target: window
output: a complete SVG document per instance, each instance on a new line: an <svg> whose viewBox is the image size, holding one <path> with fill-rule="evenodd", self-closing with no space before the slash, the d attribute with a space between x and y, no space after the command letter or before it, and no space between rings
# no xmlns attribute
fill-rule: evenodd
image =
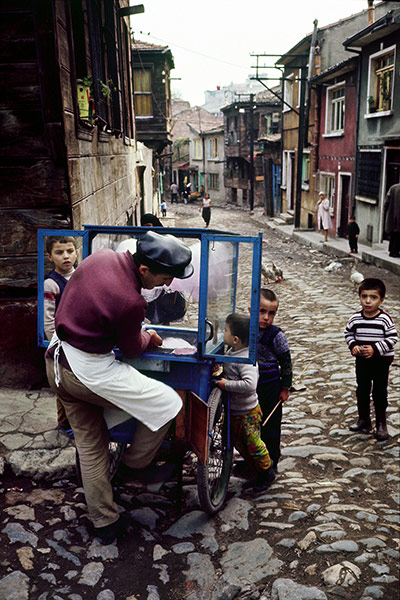
<svg viewBox="0 0 400 600"><path fill-rule="evenodd" d="M369 83L367 103L367 114L380 113L392 110L393 90L395 55L395 46L371 55L369 61Z"/></svg>
<svg viewBox="0 0 400 600"><path fill-rule="evenodd" d="M208 176L208 188L211 189L218 190L219 188L219 175L215 173L209 173Z"/></svg>
<svg viewBox="0 0 400 600"><path fill-rule="evenodd" d="M209 141L209 158L212 159L217 159L218 157L218 139L216 138L210 138Z"/></svg>
<svg viewBox="0 0 400 600"><path fill-rule="evenodd" d="M332 174L321 174L321 190L329 200L330 210L331 215L335 214L334 213L334 209L335 187L335 176Z"/></svg>
<svg viewBox="0 0 400 600"><path fill-rule="evenodd" d="M283 111L289 111L293 105L294 80L295 79L291 79L294 77L293 73L289 75L287 75L287 77L284 81L284 96L283 98L285 103L283 106Z"/></svg>
<svg viewBox="0 0 400 600"><path fill-rule="evenodd" d="M202 140L199 138L197 138L193 140L193 158L196 159L202 159Z"/></svg>
<svg viewBox="0 0 400 600"><path fill-rule="evenodd" d="M339 134L343 133L344 129L345 99L345 87L343 83L341 83L334 86L327 88L326 101L326 110L325 133L328 134Z"/></svg>
<svg viewBox="0 0 400 600"><path fill-rule="evenodd" d="M152 106L152 74L151 69L145 68L134 69L134 95L135 113L136 117L153 117Z"/></svg>
<svg viewBox="0 0 400 600"><path fill-rule="evenodd" d="M302 163L302 188L308 191L310 180L311 166L310 151L305 151L303 152Z"/></svg>
<svg viewBox="0 0 400 600"><path fill-rule="evenodd" d="M361 150L359 154L357 177L357 198L374 204L378 202L379 197L379 193L381 173L381 150L373 151Z"/></svg>

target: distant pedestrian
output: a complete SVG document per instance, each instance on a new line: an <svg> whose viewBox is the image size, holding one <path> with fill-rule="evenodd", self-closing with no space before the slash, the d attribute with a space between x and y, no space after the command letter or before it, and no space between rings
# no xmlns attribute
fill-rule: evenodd
<svg viewBox="0 0 400 600"><path fill-rule="evenodd" d="M141 221L140 223L142 227L163 227L162 223L161 222L157 216L151 213L146 213L141 217Z"/></svg>
<svg viewBox="0 0 400 600"><path fill-rule="evenodd" d="M385 232L390 236L389 249L389 256L394 257L400 257L400 183L390 186L385 203Z"/></svg>
<svg viewBox="0 0 400 600"><path fill-rule="evenodd" d="M174 182L173 182L170 187L171 197L171 204L175 202L178 203L179 188L177 184Z"/></svg>
<svg viewBox="0 0 400 600"><path fill-rule="evenodd" d="M161 202L161 206L162 216L165 217L166 217L167 213L167 204L165 200L163 200L162 204Z"/></svg>
<svg viewBox="0 0 400 600"><path fill-rule="evenodd" d="M185 186L183 194L183 199L185 204L187 204L190 198L191 192L191 184L189 181Z"/></svg>
<svg viewBox="0 0 400 600"><path fill-rule="evenodd" d="M370 415L370 403L371 389L375 412L376 426L375 437L379 442L388 439L388 433L386 424L387 392L389 368L394 356L394 347L398 338L396 328L389 314L382 310L380 306L384 300L386 291L383 281L373 278L366 278L359 287L359 295L362 308L351 316L345 330L345 340L352 354L356 360L355 368L356 372L357 388L356 394L357 398L358 418L357 423L350 427L350 431L366 434L370 433L372 427Z"/></svg>
<svg viewBox="0 0 400 600"><path fill-rule="evenodd" d="M360 231L359 227L355 220L355 216L350 216L348 224L346 230L346 236L349 242L350 249L350 253L358 253L358 239Z"/></svg>
<svg viewBox="0 0 400 600"><path fill-rule="evenodd" d="M206 228L208 228L211 216L211 200L209 194L206 193L204 198L202 200L201 209L202 213L202 217L205 222L206 226Z"/></svg>
<svg viewBox="0 0 400 600"><path fill-rule="evenodd" d="M326 198L324 193L320 192L316 207L317 209L317 225L319 230L324 232L324 240L320 241L326 243L328 240L328 231L332 226L332 221L330 213L329 199Z"/></svg>

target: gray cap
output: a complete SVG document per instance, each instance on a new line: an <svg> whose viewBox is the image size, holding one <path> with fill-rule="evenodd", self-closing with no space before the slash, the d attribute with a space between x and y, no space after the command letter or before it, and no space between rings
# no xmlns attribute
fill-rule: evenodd
<svg viewBox="0 0 400 600"><path fill-rule="evenodd" d="M170 234L162 234L151 231L147 231L137 242L137 251L135 254L136 263L147 265L153 273L166 273L176 278L183 279L190 277L195 269L191 263L192 257L192 253L189 247L184 244L181 240Z"/></svg>

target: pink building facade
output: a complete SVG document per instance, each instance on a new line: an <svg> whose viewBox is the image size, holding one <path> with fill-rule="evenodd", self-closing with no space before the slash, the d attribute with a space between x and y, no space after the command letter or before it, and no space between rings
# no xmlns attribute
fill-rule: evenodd
<svg viewBox="0 0 400 600"><path fill-rule="evenodd" d="M333 226L329 233L333 237L345 237L348 220L354 210L354 202L352 190L354 185L355 151L357 123L357 58L350 58L313 79L316 84L319 101L316 108L318 125L314 142L318 149L316 171L317 182L316 189L324 192L330 203L330 210Z"/></svg>

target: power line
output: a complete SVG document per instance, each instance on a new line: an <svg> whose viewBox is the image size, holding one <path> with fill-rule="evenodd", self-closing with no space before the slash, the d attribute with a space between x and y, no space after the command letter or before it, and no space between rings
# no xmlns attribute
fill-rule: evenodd
<svg viewBox="0 0 400 600"><path fill-rule="evenodd" d="M215 57L211 56L205 54L179 45L173 42L170 42L161 38L154 36L150 33L146 33L142 31L137 32L141 35L145 35L150 37L155 40L160 41L170 46L174 46L181 49L211 60L239 68L248 70L249 67L245 67L242 65L237 65L237 64L222 60Z"/></svg>

